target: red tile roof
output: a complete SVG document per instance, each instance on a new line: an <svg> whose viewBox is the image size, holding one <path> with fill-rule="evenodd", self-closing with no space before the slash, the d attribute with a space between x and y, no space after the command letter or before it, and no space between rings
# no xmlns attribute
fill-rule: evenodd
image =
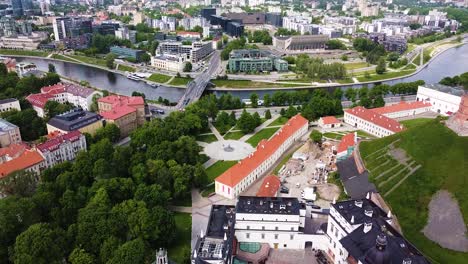
<svg viewBox="0 0 468 264"><path fill-rule="evenodd" d="M401 102L397 104L382 107L378 108L370 109L372 111L384 115L382 114L392 113L409 110L419 109L420 108L431 107L431 105L432 104L421 101L417 101L413 102Z"/></svg>
<svg viewBox="0 0 468 264"><path fill-rule="evenodd" d="M112 104L112 110L108 111L101 111L100 114L106 119L111 120L115 120L127 115L136 111L136 107L144 107L144 101L143 97L139 96L132 96L132 97L116 95L111 95L98 99L98 102Z"/></svg>
<svg viewBox="0 0 468 264"><path fill-rule="evenodd" d="M24 143L21 143L17 144L11 144L10 146L2 148L0 148L0 157L1 157L8 155L11 159L20 155L25 151L29 149L29 146Z"/></svg>
<svg viewBox="0 0 468 264"><path fill-rule="evenodd" d="M351 132L353 133L345 134L347 135L343 136L339 144L337 149L337 153L340 153L344 151L347 151L349 147L354 146L357 142L355 132Z"/></svg>
<svg viewBox="0 0 468 264"><path fill-rule="evenodd" d="M258 197L275 197L279 188L281 184L281 183L278 177L274 175L270 175L266 177L265 178L261 186L256 195Z"/></svg>
<svg viewBox="0 0 468 264"><path fill-rule="evenodd" d="M326 116L321 118L324 124L326 125L330 124L334 124L341 123L340 119L339 121L335 116Z"/></svg>
<svg viewBox="0 0 468 264"><path fill-rule="evenodd" d="M38 93L40 94L31 94L26 97L26 100L32 105L40 108L44 108L45 105L49 99L53 98L53 96L48 94L42 94Z"/></svg>
<svg viewBox="0 0 468 264"><path fill-rule="evenodd" d="M38 148L41 152L52 151L58 149L60 145L66 141L74 142L75 141L79 139L81 135L82 135L80 131L72 131L66 134L60 134L49 140L41 144L37 145L37 150Z"/></svg>
<svg viewBox="0 0 468 264"><path fill-rule="evenodd" d="M399 132L403 130L403 126L398 122L396 120L392 119L380 114L367 109L361 106L358 106L353 108L345 110L345 112L358 117L369 122L386 129L395 132Z"/></svg>
<svg viewBox="0 0 468 264"><path fill-rule="evenodd" d="M0 178L4 177L15 171L22 170L29 168L44 161L44 158L35 150L27 150L21 155L17 158L7 162L0 164Z"/></svg>
<svg viewBox="0 0 468 264"><path fill-rule="evenodd" d="M290 137L300 128L308 124L308 120L298 114L290 119L270 140L262 140L258 145L256 151L233 166L214 180L228 186L234 187L266 160Z"/></svg>

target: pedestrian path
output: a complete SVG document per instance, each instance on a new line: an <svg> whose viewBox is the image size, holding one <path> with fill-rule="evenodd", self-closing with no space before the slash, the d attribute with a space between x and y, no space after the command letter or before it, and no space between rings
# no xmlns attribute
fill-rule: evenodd
<svg viewBox="0 0 468 264"><path fill-rule="evenodd" d="M209 123L209 127L212 132L216 137L218 141L223 141L224 139L217 130L211 123Z"/></svg>

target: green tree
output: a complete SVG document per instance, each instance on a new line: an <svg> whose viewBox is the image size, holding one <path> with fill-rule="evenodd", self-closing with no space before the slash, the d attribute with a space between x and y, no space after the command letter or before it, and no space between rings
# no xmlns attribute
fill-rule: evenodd
<svg viewBox="0 0 468 264"><path fill-rule="evenodd" d="M54 65L50 63L48 65L48 72L51 73L56 73L56 69Z"/></svg>
<svg viewBox="0 0 468 264"><path fill-rule="evenodd" d="M5 76L8 74L8 70L5 64L4 63L0 63L0 76L4 77Z"/></svg>
<svg viewBox="0 0 468 264"><path fill-rule="evenodd" d="M377 66L375 70L377 74L383 74L386 70L386 63L384 59L382 57L379 61Z"/></svg>
<svg viewBox="0 0 468 264"><path fill-rule="evenodd" d="M264 103L264 107L270 107L271 105L271 98L270 94L265 94L263 98L264 102L263 105Z"/></svg>
<svg viewBox="0 0 468 264"><path fill-rule="evenodd" d="M7 195L16 195L24 197L32 196L36 188L37 183L38 179L38 176L32 172L26 171L16 171L0 179L0 193Z"/></svg>
<svg viewBox="0 0 468 264"><path fill-rule="evenodd" d="M39 223L30 226L29 228L17 237L14 249L13 259L15 263L23 264L32 263L44 264L53 263L62 263L66 249L67 244L66 241L66 235L64 231L58 228L54 228L48 224L43 223Z"/></svg>
<svg viewBox="0 0 468 264"><path fill-rule="evenodd" d="M258 95L255 93L251 93L250 97L251 105L253 108L257 108L258 106Z"/></svg>
<svg viewBox="0 0 468 264"><path fill-rule="evenodd" d="M253 132L256 126L255 121L251 114L250 114L244 109L241 115L237 121L237 125L244 134L248 133Z"/></svg>
<svg viewBox="0 0 468 264"><path fill-rule="evenodd" d="M373 106L374 108L381 107L385 106L385 102L382 96L381 95L379 96L378 97L374 99L373 104Z"/></svg>
<svg viewBox="0 0 468 264"><path fill-rule="evenodd" d="M265 119L271 119L272 115L271 117L271 113L269 109L266 110L264 115Z"/></svg>
<svg viewBox="0 0 468 264"><path fill-rule="evenodd" d="M116 57L114 54L111 53L106 56L106 66L110 69L114 69L115 65L114 66L114 61Z"/></svg>
<svg viewBox="0 0 468 264"><path fill-rule="evenodd" d="M262 123L261 118L258 112L254 112L252 115L252 117L254 121L255 127L259 126Z"/></svg>
<svg viewBox="0 0 468 264"><path fill-rule="evenodd" d="M50 101L47 101L44 107L44 110L46 115L46 119L49 119L55 116L63 113L69 111L75 107L73 105L69 103L65 103L63 104L53 100L48 100Z"/></svg>
<svg viewBox="0 0 468 264"><path fill-rule="evenodd" d="M86 253L86 251L80 248L75 248L72 252L69 257L69 262L72 264L92 264L96 262L94 258L91 254Z"/></svg>
<svg viewBox="0 0 468 264"><path fill-rule="evenodd" d="M223 111L221 111L218 115L216 119L215 125L219 132L219 133L224 134L232 127L231 122L232 124L232 121L229 114L227 112Z"/></svg>
<svg viewBox="0 0 468 264"><path fill-rule="evenodd" d="M285 117L286 115L286 110L283 108L281 108L280 113L281 116Z"/></svg>
<svg viewBox="0 0 468 264"><path fill-rule="evenodd" d="M46 126L44 120L38 117L36 112L31 108L27 109L20 111L14 110L6 112L1 113L2 118L6 119L7 121L12 123L16 125L20 128L21 135L23 140L28 141L36 140L41 136L47 134Z"/></svg>
<svg viewBox="0 0 468 264"><path fill-rule="evenodd" d="M294 106L290 105L286 111L285 116L285 117L290 118L296 115L298 112L296 108Z"/></svg>
<svg viewBox="0 0 468 264"><path fill-rule="evenodd" d="M310 137L313 141L313 142L317 143L321 143L322 141L322 135L323 137L322 133L317 130L314 129L311 133Z"/></svg>
<svg viewBox="0 0 468 264"><path fill-rule="evenodd" d="M146 63L150 62L151 58L151 56L147 53L146 52L140 55L140 61Z"/></svg>
<svg viewBox="0 0 468 264"><path fill-rule="evenodd" d="M234 111L231 111L230 116L230 125L233 126L236 124L237 120L236 115Z"/></svg>
<svg viewBox="0 0 468 264"><path fill-rule="evenodd" d="M326 48L331 50L334 49L346 49L345 45L339 40L333 39L329 40L328 40L326 44Z"/></svg>
<svg viewBox="0 0 468 264"><path fill-rule="evenodd" d="M97 129L94 137L94 141L97 142L101 140L106 138L111 142L113 143L118 142L121 136L120 128L115 124L113 123L107 123L106 126Z"/></svg>
<svg viewBox="0 0 468 264"><path fill-rule="evenodd" d="M186 62L186 65L185 63L183 71L186 72L191 72L192 70L192 63L190 62Z"/></svg>
<svg viewBox="0 0 468 264"><path fill-rule="evenodd" d="M106 264L127 264L140 263L144 263L146 246L142 239L138 238L139 239L132 240L122 245L115 251L114 256Z"/></svg>

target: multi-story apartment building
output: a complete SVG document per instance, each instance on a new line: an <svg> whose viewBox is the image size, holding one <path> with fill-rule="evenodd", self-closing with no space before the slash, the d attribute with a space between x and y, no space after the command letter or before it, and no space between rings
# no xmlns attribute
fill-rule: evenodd
<svg viewBox="0 0 468 264"><path fill-rule="evenodd" d="M49 168L55 165L66 161L70 161L74 160L76 156L79 151L86 151L86 139L84 135L78 131L71 131L71 132L64 134L59 133L52 138L43 143L36 146L36 148L39 152L44 158L44 166Z"/></svg>
<svg viewBox="0 0 468 264"><path fill-rule="evenodd" d="M296 115L289 120L279 131L268 140L262 140L258 145L256 151L251 154L247 157L240 161L221 175L215 179L215 189L216 193L230 199L234 199L239 195L255 181L270 169L286 150L296 142L300 140L304 134L308 132L308 120L300 115Z"/></svg>
<svg viewBox="0 0 468 264"><path fill-rule="evenodd" d="M365 131L377 137L383 137L388 136L403 130L403 126L395 120L387 117L376 112L374 112L361 106L358 106L344 111L344 122L354 127Z"/></svg>
<svg viewBox="0 0 468 264"><path fill-rule="evenodd" d="M98 99L98 106L100 114L108 123L114 123L120 128L121 136L125 137L129 135L129 133L144 123L145 119L145 105L143 97L139 96L128 97L126 96L111 95Z"/></svg>
<svg viewBox="0 0 468 264"><path fill-rule="evenodd" d="M417 96L417 100L431 104L431 109L432 111L445 116L449 116L458 111L461 100L461 98L465 92L462 88L458 87L452 87L439 84L426 84L418 87Z"/></svg>
<svg viewBox="0 0 468 264"><path fill-rule="evenodd" d="M192 62L197 62L207 57L213 51L213 47L211 42L194 42L190 45L185 45L181 42L177 41L164 41L159 44L157 51L157 55L174 54L182 54L186 56Z"/></svg>
<svg viewBox="0 0 468 264"><path fill-rule="evenodd" d="M89 110L93 102L93 97L96 95L102 96L102 93L89 88L83 87L78 85L67 83L59 83L57 84L41 88L41 93L36 94L32 94L26 97L26 98L31 104L40 117L44 117L45 115L44 108L47 101L52 100L56 101L60 103L64 103L68 102L87 111Z"/></svg>
<svg viewBox="0 0 468 264"><path fill-rule="evenodd" d="M12 144L17 144L21 143L22 139L21 140L21 135L19 127L3 119L0 119L0 146L3 147L7 147Z"/></svg>
<svg viewBox="0 0 468 264"><path fill-rule="evenodd" d="M38 175L41 171L45 168L44 159L38 151L34 149L24 149L21 154L15 158L7 161L0 164L0 179L16 171L22 170L32 172ZM2 195L0 192L0 196Z"/></svg>
<svg viewBox="0 0 468 264"><path fill-rule="evenodd" d="M269 51L259 50L251 49L253 50L234 50L230 53L230 57L228 63L230 71L235 72L267 72L275 70L281 72L288 70L288 63L280 58L275 56Z"/></svg>
<svg viewBox="0 0 468 264"><path fill-rule="evenodd" d="M8 98L10 99L6 99L0 100L0 112L15 110L21 111L21 109L20 104L18 100L13 98Z"/></svg>
<svg viewBox="0 0 468 264"><path fill-rule="evenodd" d="M196 27L203 27L209 25L209 22L203 17L200 16L196 17L184 18L179 21L179 25L183 27L184 27L185 30L192 30Z"/></svg>
<svg viewBox="0 0 468 264"><path fill-rule="evenodd" d="M56 41L60 41L64 39L76 37L88 33L92 33L92 20L88 18L80 17L57 17L53 22L53 27L55 39Z"/></svg>

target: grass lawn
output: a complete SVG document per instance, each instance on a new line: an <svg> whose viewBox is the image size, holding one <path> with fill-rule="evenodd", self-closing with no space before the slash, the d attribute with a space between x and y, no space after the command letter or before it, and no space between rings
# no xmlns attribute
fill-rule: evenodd
<svg viewBox="0 0 468 264"><path fill-rule="evenodd" d="M385 199L390 206L393 213L397 216L406 238L427 256L432 263L465 263L468 258L468 253L457 252L443 248L434 242L426 238L421 231L427 223L428 217L428 205L433 195L438 191L442 189L449 191L457 201L466 224L468 220L468 175L465 170L468 166L468 160L465 153L468 148L468 138L458 136L437 120L425 121L421 124L394 135L366 142L360 143L360 152L367 166L374 157L369 155L388 146L393 141L400 139L394 146L404 149L408 155L422 167L409 177L393 192L387 195ZM390 186L395 183L389 182Z"/></svg>
<svg viewBox="0 0 468 264"><path fill-rule="evenodd" d="M217 141L217 139L215 135L213 134L208 134L204 135L200 135L196 137L197 142L198 141L200 141L204 142L209 143Z"/></svg>
<svg viewBox="0 0 468 264"><path fill-rule="evenodd" d="M105 59L98 58L85 56L79 55L66 55L68 56L75 59L85 63L92 64L100 66L105 67L107 68L106 61Z"/></svg>
<svg viewBox="0 0 468 264"><path fill-rule="evenodd" d="M184 86L188 84L191 80L193 80L192 78L180 77L175 77L167 84L177 86Z"/></svg>
<svg viewBox="0 0 468 264"><path fill-rule="evenodd" d="M352 70L356 69L365 68L370 66L370 64L366 62L357 62L353 63L345 63L344 65L346 70Z"/></svg>
<svg viewBox="0 0 468 264"><path fill-rule="evenodd" d="M186 250L190 252L191 244L191 233L192 221L191 214L185 213L174 212L174 215L176 227L176 237L172 245L168 249L168 258L177 263L183 263L183 258Z"/></svg>
<svg viewBox="0 0 468 264"><path fill-rule="evenodd" d="M407 71L388 72L379 75L377 74L372 75L368 78L364 77L365 76L359 77L357 77L358 81L362 82L371 81L375 81L393 78L399 77L411 74L412 73L416 71L414 70L405 70Z"/></svg>
<svg viewBox="0 0 468 264"><path fill-rule="evenodd" d="M269 139L280 127L276 127L272 128L265 128L261 130L248 139L246 142L250 144L254 147L256 147L261 140L265 139Z"/></svg>
<svg viewBox="0 0 468 264"><path fill-rule="evenodd" d="M288 118L286 117L280 116L267 126L269 127L273 126L284 125L288 120Z"/></svg>
<svg viewBox="0 0 468 264"><path fill-rule="evenodd" d="M416 66L413 64L409 64L407 65L402 69L405 70L409 70L416 69Z"/></svg>
<svg viewBox="0 0 468 264"><path fill-rule="evenodd" d="M172 77L167 75L155 73L148 77L148 80L158 83L165 83L171 79Z"/></svg>
<svg viewBox="0 0 468 264"><path fill-rule="evenodd" d="M336 133L331 132L327 132L323 134L323 136L329 138L338 140L342 140L341 139L344 135Z"/></svg>
<svg viewBox="0 0 468 264"><path fill-rule="evenodd" d="M286 87L294 87L298 86L297 84L277 83L273 83L259 82L247 80L211 80L212 83L221 88L265 88Z"/></svg>
<svg viewBox="0 0 468 264"><path fill-rule="evenodd" d="M74 60L62 55L58 54L54 54L53 53L52 58L66 61L75 62L75 63L78 62Z"/></svg>
<svg viewBox="0 0 468 264"><path fill-rule="evenodd" d="M418 66L420 66L421 58L421 54L419 54L412 60L412 64L413 63Z"/></svg>
<svg viewBox="0 0 468 264"><path fill-rule="evenodd" d="M223 173L238 162L239 161L218 161L206 169L206 172L208 176L209 182L213 182L215 178L222 174Z"/></svg>
<svg viewBox="0 0 468 264"><path fill-rule="evenodd" d="M418 118L414 119L401 121L399 122L405 126L403 127L410 128L424 124L428 123L429 122L434 119L426 118Z"/></svg>
<svg viewBox="0 0 468 264"><path fill-rule="evenodd" d="M229 140L227 139L237 140L244 136L245 134L241 131L234 131L236 132L231 132L227 133L224 137L224 139Z"/></svg>
<svg viewBox="0 0 468 264"><path fill-rule="evenodd" d="M354 81L350 78L346 78L348 79L343 79L335 80L333 81L341 84L347 84L354 83Z"/></svg>
<svg viewBox="0 0 468 264"><path fill-rule="evenodd" d="M288 160L289 162L289 158L290 160L295 151L301 147L302 146L299 146L290 153L284 157L281 161L275 168L273 171L274 176L275 175L278 175L278 173L282 166L287 163Z"/></svg>
<svg viewBox="0 0 468 264"><path fill-rule="evenodd" d="M19 50L1 49L0 49L0 54L5 55L14 55L31 56L42 57L46 57L50 54L48 52L40 51Z"/></svg>
<svg viewBox="0 0 468 264"><path fill-rule="evenodd" d="M202 197L208 197L210 194L215 192L215 185L214 183L204 189L203 190L201 193Z"/></svg>
<svg viewBox="0 0 468 264"><path fill-rule="evenodd" d="M118 65L118 70L130 72L134 72L137 70L133 67L121 64Z"/></svg>

